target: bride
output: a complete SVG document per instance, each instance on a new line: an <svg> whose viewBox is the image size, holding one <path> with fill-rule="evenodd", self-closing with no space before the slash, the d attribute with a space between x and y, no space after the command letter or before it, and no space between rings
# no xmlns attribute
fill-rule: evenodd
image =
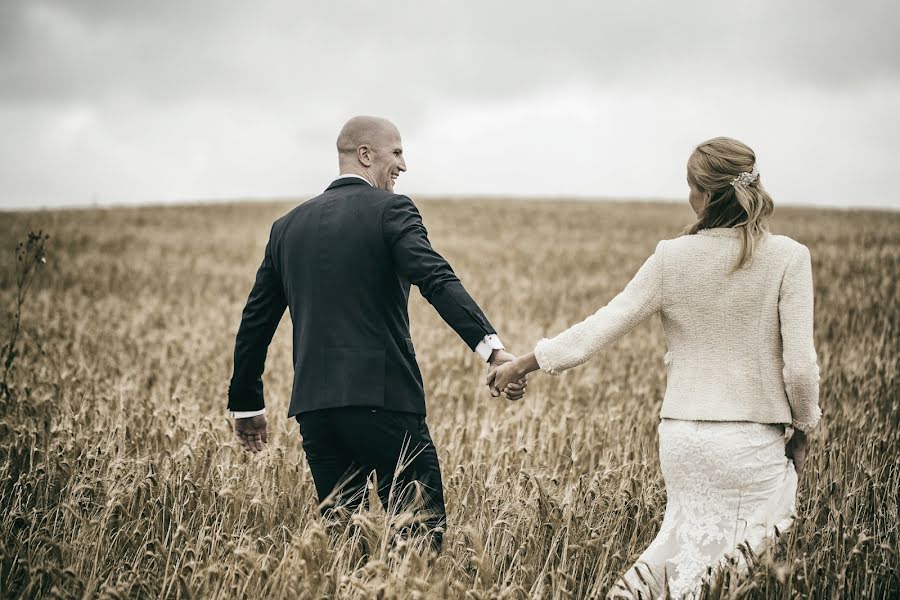
<svg viewBox="0 0 900 600"><path fill-rule="evenodd" d="M721 565L730 557L742 565L741 545L757 551L792 524L798 479L805 461L806 433L819 422L817 358L813 342L813 288L810 253L805 246L785 236L767 233L774 202L761 184L753 150L737 140L721 137L701 143L690 156L687 167L690 203L698 219L682 237L660 242L626 288L605 307L551 339L541 339L532 352L489 372L487 384L497 391L539 369L553 375L586 362L651 315L660 313L668 346L664 359L667 370L667 385L658 432L660 461L667 492L666 512L657 537L609 592L609 597L685 596L696 592L708 570ZM794 433L785 446L784 432L788 424Z"/></svg>

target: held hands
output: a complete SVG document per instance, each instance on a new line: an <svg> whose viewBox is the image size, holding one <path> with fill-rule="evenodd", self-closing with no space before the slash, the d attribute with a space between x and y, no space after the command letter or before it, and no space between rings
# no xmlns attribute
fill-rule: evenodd
<svg viewBox="0 0 900 600"><path fill-rule="evenodd" d="M492 397L497 397L505 393L507 399L511 401L517 401L524 397L527 380L525 373L514 377L515 369L513 368L515 356L503 350L498 350L492 355L488 374L486 378L486 384L490 389ZM504 379L497 381L497 375L501 371Z"/></svg>
<svg viewBox="0 0 900 600"><path fill-rule="evenodd" d="M234 421L234 429L235 437L244 449L255 454L263 449L263 445L267 443L267 423L265 413L251 417L245 418L236 418Z"/></svg>

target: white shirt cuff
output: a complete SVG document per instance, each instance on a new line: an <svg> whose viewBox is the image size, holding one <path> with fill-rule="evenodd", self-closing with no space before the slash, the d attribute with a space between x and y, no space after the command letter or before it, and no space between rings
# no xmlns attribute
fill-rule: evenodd
<svg viewBox="0 0 900 600"><path fill-rule="evenodd" d="M236 419L248 418L264 414L266 409L264 407L263 409L251 411L231 411L231 416Z"/></svg>
<svg viewBox="0 0 900 600"><path fill-rule="evenodd" d="M496 334L491 334L484 337L483 340L479 342L474 351L486 362L489 361L494 350L501 350L506 349Z"/></svg>

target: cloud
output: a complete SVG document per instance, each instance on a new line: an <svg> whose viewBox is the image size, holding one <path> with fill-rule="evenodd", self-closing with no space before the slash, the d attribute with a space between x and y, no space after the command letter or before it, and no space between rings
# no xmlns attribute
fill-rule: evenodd
<svg viewBox="0 0 900 600"><path fill-rule="evenodd" d="M702 138L730 131L779 158L806 157L796 172L811 171L826 147L826 162L866 173L865 196L881 204L900 204L900 197L889 189L881 155L861 161L857 152L864 147L890 155L900 120L891 106L900 82L900 38L892 30L900 9L891 2L641 2L637 3L456 1L363 3L340 0L324 3L218 1L126 3L95 0L15 1L0 4L0 124L6 134L0 142L0 206L91 201L155 201L193 197L300 194L319 189L334 170L333 139L343 120L356 113L388 115L400 125L406 141L428 158L427 166L406 176L409 188L428 193L489 191L642 196L681 194L667 165L645 172L639 167L595 167L594 160L616 165L643 155L681 166L685 151ZM804 180L787 172L783 183L798 202L857 203L855 193L835 171L804 193ZM556 154L540 168L509 147L544 146ZM466 178L453 178L441 158L448 150L466 165ZM527 183L514 176L524 164L533 175ZM566 164L577 164L580 176L567 175Z"/></svg>
<svg viewBox="0 0 900 600"><path fill-rule="evenodd" d="M825 205L885 205L898 199L882 186L895 160L895 141L900 133L896 118L891 125L883 120L900 102L900 84L891 88L871 87L831 94L825 99L810 89L773 91L747 105L742 103L746 90L706 90L701 101L691 91L674 89L665 93L575 85L554 88L514 101L437 107L430 126L416 133L407 143L409 171L403 189L422 189L428 185L457 194L507 194L511 188L524 195L641 196L650 198L687 197L686 164L689 153L701 141L721 134L745 140L756 151L765 184L778 202Z"/></svg>

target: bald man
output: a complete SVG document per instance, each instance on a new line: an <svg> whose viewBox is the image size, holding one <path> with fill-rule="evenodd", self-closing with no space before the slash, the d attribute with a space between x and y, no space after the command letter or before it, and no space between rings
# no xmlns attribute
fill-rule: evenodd
<svg viewBox="0 0 900 600"><path fill-rule="evenodd" d="M375 474L382 504L397 511L414 510L439 551L446 520L439 459L427 427L424 388L410 333L407 306L412 283L483 362L497 365L512 359L477 303L471 298L445 259L432 248L417 207L408 197L392 193L397 178L406 168L399 130L383 118L360 116L347 121L337 139L340 174L322 194L300 205L275 222L237 333L228 408L233 412L235 436L247 452L259 452L267 438L262 377L267 348L287 306L293 322L294 377L289 416L297 419L323 514L339 507L354 511L365 499L366 479ZM525 382L506 388L509 400L522 398ZM425 502L415 501L417 488Z"/></svg>

